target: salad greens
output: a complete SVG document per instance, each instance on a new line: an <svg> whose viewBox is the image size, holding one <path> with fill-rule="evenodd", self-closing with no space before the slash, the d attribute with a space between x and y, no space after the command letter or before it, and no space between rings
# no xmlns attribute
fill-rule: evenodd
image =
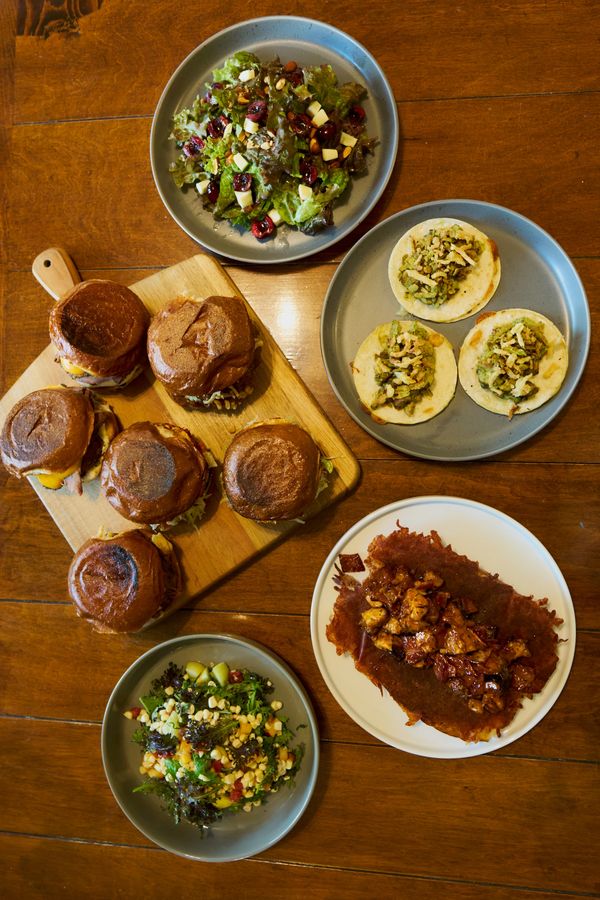
<svg viewBox="0 0 600 900"><path fill-rule="evenodd" d="M301 67L292 61L282 64L278 58L265 65L253 54L243 50L225 61L223 67L216 69L204 95L197 96L190 107L182 109L174 116L171 135L181 152L170 168L176 186L194 185L205 207L217 218L250 231L260 240L270 237L281 222L311 234L333 223L333 204L347 189L352 177L367 172L366 154L373 152L375 141L366 134L364 108L358 104L366 97L366 88L356 83L339 84L330 65Z"/></svg>
<svg viewBox="0 0 600 900"><path fill-rule="evenodd" d="M290 785L299 768L303 753L303 745L291 746L293 734L286 717L279 713L283 703L269 699L274 687L268 679L247 670L231 670L225 662L207 666L197 661L189 661L184 668L170 662L164 673L152 682L150 693L140 698L141 706L127 710L123 715L139 724L132 737L144 750L140 772L146 779L133 791L158 795L177 824L184 819L201 828L206 827L222 816L224 810L249 812L285 783Z"/></svg>

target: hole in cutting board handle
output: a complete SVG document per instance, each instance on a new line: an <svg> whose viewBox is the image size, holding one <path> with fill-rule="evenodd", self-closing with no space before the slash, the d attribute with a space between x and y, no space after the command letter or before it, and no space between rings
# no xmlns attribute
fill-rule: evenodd
<svg viewBox="0 0 600 900"><path fill-rule="evenodd" d="M52 263L53 262L49 259L45 259L43 263L44 267L48 268L51 267Z"/></svg>

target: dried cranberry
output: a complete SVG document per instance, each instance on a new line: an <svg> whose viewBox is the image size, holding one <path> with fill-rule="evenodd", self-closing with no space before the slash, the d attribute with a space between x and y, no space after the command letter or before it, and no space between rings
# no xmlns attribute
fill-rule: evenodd
<svg viewBox="0 0 600 900"><path fill-rule="evenodd" d="M233 177L233 187L234 191L244 192L250 190L252 185L252 178L251 174L247 173L236 173Z"/></svg>
<svg viewBox="0 0 600 900"><path fill-rule="evenodd" d="M229 799L233 802L237 802L242 798L244 790L241 777L235 781L235 782L231 791L229 795Z"/></svg>
<svg viewBox="0 0 600 900"><path fill-rule="evenodd" d="M366 116L364 108L360 106L356 105L352 106L349 112L349 116L350 121L356 124L362 123Z"/></svg>
<svg viewBox="0 0 600 900"><path fill-rule="evenodd" d="M239 670L231 670L228 677L229 683L239 683L243 681L244 677L243 673Z"/></svg>
<svg viewBox="0 0 600 900"><path fill-rule="evenodd" d="M295 133L300 136L304 136L308 134L312 125L310 117L302 113L296 115L292 113L290 119L290 115L288 112L288 117L290 120L290 126Z"/></svg>
<svg viewBox="0 0 600 900"><path fill-rule="evenodd" d="M222 137L225 129L230 120L224 115L220 115L209 122L207 126L207 131L212 138L218 138Z"/></svg>
<svg viewBox="0 0 600 900"><path fill-rule="evenodd" d="M317 129L317 138L321 145L326 145L333 146L337 141L337 126L331 121L327 121Z"/></svg>
<svg viewBox="0 0 600 900"><path fill-rule="evenodd" d="M262 220L253 222L251 230L253 235L259 240L265 239L271 236L275 230L275 226L271 218L267 214Z"/></svg>
<svg viewBox="0 0 600 900"><path fill-rule="evenodd" d="M293 86L297 86L303 83L304 79L302 69L296 69L296 70L286 75L287 78Z"/></svg>
<svg viewBox="0 0 600 900"><path fill-rule="evenodd" d="M204 147L204 142L199 136L192 136L183 146L183 151L186 157L193 157L198 155Z"/></svg>
<svg viewBox="0 0 600 900"><path fill-rule="evenodd" d="M249 104L246 111L246 118L254 122L259 122L265 118L267 113L267 103L263 100L255 100Z"/></svg>
<svg viewBox="0 0 600 900"><path fill-rule="evenodd" d="M211 180L207 189L206 194L208 201L215 204L219 196L220 191L220 187L218 181Z"/></svg>
<svg viewBox="0 0 600 900"><path fill-rule="evenodd" d="M214 82L213 82L211 86L214 89L221 89L225 86L224 85L222 82L218 81Z"/></svg>
<svg viewBox="0 0 600 900"><path fill-rule="evenodd" d="M139 707L134 707L130 710L133 719L137 719L141 712L141 708Z"/></svg>
<svg viewBox="0 0 600 900"><path fill-rule="evenodd" d="M305 158L300 161L299 167L300 175L301 173L303 183L309 186L313 186L317 179L318 175L318 169Z"/></svg>

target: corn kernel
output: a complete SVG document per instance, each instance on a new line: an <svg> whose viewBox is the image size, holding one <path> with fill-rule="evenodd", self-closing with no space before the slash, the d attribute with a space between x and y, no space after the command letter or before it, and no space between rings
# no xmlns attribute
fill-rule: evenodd
<svg viewBox="0 0 600 900"><path fill-rule="evenodd" d="M271 702L271 708L276 711L280 710L281 709L283 705L281 701L275 700Z"/></svg>
<svg viewBox="0 0 600 900"><path fill-rule="evenodd" d="M165 694L170 697L174 694L174 688L171 686L169 686L165 688Z"/></svg>

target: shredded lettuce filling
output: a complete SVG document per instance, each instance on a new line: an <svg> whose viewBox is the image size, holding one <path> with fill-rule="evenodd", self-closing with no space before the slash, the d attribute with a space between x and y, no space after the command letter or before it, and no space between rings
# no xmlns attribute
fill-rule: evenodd
<svg viewBox="0 0 600 900"><path fill-rule="evenodd" d="M480 384L502 398L520 402L535 395L539 389L532 379L538 373L541 360L548 351L548 344L544 336L542 327L531 319L523 317L505 325L494 328L486 344L484 352L477 361L477 374Z"/></svg>

